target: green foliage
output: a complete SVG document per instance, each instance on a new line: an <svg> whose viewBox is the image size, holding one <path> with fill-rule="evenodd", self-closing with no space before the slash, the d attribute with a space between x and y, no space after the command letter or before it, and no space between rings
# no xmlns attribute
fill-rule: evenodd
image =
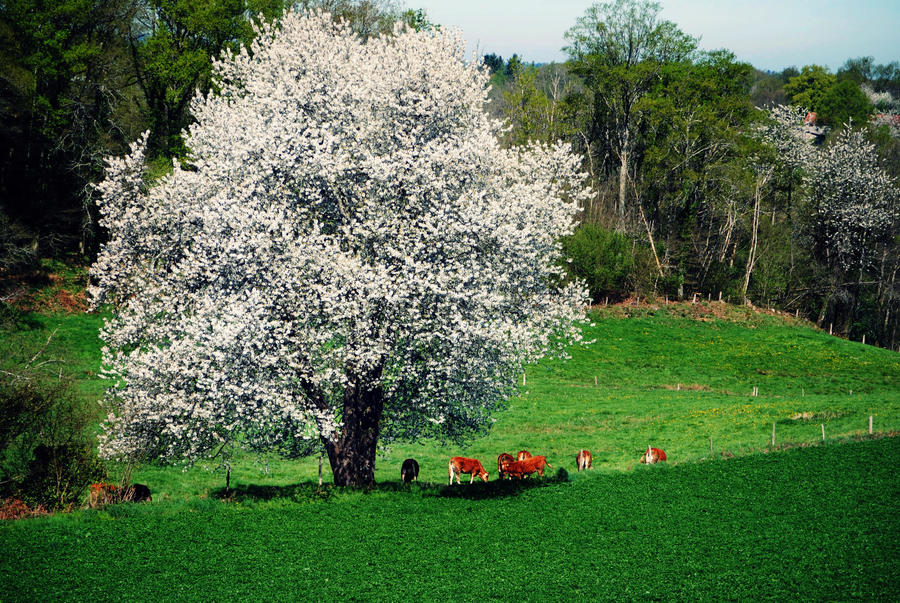
<svg viewBox="0 0 900 603"><path fill-rule="evenodd" d="M784 87L784 91L792 105L799 106L811 111L820 111L820 104L828 89L836 83L836 76L830 73L826 66L813 65L804 66L798 75L790 79Z"/></svg>
<svg viewBox="0 0 900 603"><path fill-rule="evenodd" d="M0 3L0 146L5 150L0 159L0 212L7 215L21 243L33 243L39 255L60 254L80 246L86 252L97 244L95 222L85 184L102 173L101 155L131 137L133 123L128 89L126 32L134 13L134 3L129 0L63 0L59 1L13 0Z"/></svg>
<svg viewBox="0 0 900 603"><path fill-rule="evenodd" d="M631 291L635 283L636 271L641 263L634 256L635 245L623 234L592 224L585 223L580 225L573 234L563 239L562 245L565 262L564 266L570 278L583 280L587 286L593 303L602 303L607 296L615 300L619 299L623 291Z"/></svg>
<svg viewBox="0 0 900 603"><path fill-rule="evenodd" d="M505 68L505 74L507 78L513 78L517 77L520 72L524 67L522 62L520 58L517 54L513 54L508 61Z"/></svg>
<svg viewBox="0 0 900 603"><path fill-rule="evenodd" d="M150 155L162 154L168 157L186 155L180 133L190 122L189 103L196 91L207 92L211 84L210 79L212 60L226 49L236 49L240 44L249 44L253 33L247 15L250 4L245 0L149 0L147 10L152 16L146 30L134 32L136 46L134 70L145 99L151 128ZM252 7L263 11L263 18L270 20L280 15L284 7L283 2L268 2Z"/></svg>
<svg viewBox="0 0 900 603"><path fill-rule="evenodd" d="M417 31L432 31L440 29L440 25L432 22L428 18L426 11L423 9L414 10L410 9L401 14L401 20Z"/></svg>
<svg viewBox="0 0 900 603"><path fill-rule="evenodd" d="M855 124L865 124L873 108L867 97L856 83L848 79L844 79L837 82L826 91L819 102L819 111L822 122L835 128L851 122Z"/></svg>
<svg viewBox="0 0 900 603"><path fill-rule="evenodd" d="M494 53L484 55L483 60L485 65L489 70L492 75L502 69L505 64L502 57Z"/></svg>
<svg viewBox="0 0 900 603"><path fill-rule="evenodd" d="M537 88L537 68L533 66L524 67L520 64L512 71L511 82L503 93L505 112L512 128L510 135L510 143L518 145L534 140L548 141L552 139L552 134L547 131L545 117L551 108L551 100Z"/></svg>
<svg viewBox="0 0 900 603"><path fill-rule="evenodd" d="M40 506L50 509L68 508L79 502L89 484L105 477L105 470L94 449L92 433L98 419L96 405L76 396L71 380L47 371L47 360L41 360L43 350L17 353L7 350L0 373L0 485L0 495L20 497L33 507Z"/></svg>

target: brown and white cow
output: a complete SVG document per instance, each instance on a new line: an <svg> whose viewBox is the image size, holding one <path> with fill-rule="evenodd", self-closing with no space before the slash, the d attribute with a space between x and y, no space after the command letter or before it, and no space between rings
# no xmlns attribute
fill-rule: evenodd
<svg viewBox="0 0 900 603"><path fill-rule="evenodd" d="M419 465L415 459L409 458L403 461L401 469L401 480L405 483L416 481L419 473Z"/></svg>
<svg viewBox="0 0 900 603"><path fill-rule="evenodd" d="M100 482L91 484L90 489L89 502L90 508L96 508L103 505L115 503L119 501L120 497L118 486L108 483Z"/></svg>
<svg viewBox="0 0 900 603"><path fill-rule="evenodd" d="M532 458L532 454L528 451L526 450L522 450L518 452L516 457L516 461L520 461Z"/></svg>
<svg viewBox="0 0 900 603"><path fill-rule="evenodd" d="M588 450L582 449L576 456L576 467L578 471L582 471L586 469L592 469L592 455Z"/></svg>
<svg viewBox="0 0 900 603"><path fill-rule="evenodd" d="M649 444L647 451L643 453L640 462L646 464L653 464L667 460L666 453L662 449L650 447Z"/></svg>
<svg viewBox="0 0 900 603"><path fill-rule="evenodd" d="M546 456L534 456L529 458L507 464L505 468L505 473L518 479L522 479L523 477L536 472L543 477L545 467L553 468L546 460Z"/></svg>
<svg viewBox="0 0 900 603"><path fill-rule="evenodd" d="M507 453L503 453L498 456L498 474L500 479L507 479L510 477L505 472L507 464L514 462L515 460L513 456Z"/></svg>
<svg viewBox="0 0 900 603"><path fill-rule="evenodd" d="M458 485L460 482L460 474L471 474L470 485L477 475L483 482L488 482L488 474L479 460L463 457L452 457L449 462L448 470L449 478L449 483L452 484L455 475Z"/></svg>

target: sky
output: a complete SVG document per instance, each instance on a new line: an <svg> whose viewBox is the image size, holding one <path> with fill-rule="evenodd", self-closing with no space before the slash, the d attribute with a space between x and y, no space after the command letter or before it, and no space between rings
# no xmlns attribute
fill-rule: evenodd
<svg viewBox="0 0 900 603"><path fill-rule="evenodd" d="M662 7L660 17L673 22L685 33L700 38L700 47L708 50L725 48L734 52L738 60L748 62L758 69L780 71L785 67L812 64L825 65L835 72L849 58L873 56L878 64L900 61L900 0L658 0ZM460 28L468 44L468 52L500 54L505 60L516 52L526 62L563 62L567 57L561 49L567 43L564 34L593 2L586 0L404 0L408 8L425 10L430 21L446 27Z"/></svg>

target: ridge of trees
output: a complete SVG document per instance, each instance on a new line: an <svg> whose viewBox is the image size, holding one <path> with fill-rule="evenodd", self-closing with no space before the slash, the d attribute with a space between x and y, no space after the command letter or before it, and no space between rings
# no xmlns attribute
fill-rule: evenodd
<svg viewBox="0 0 900 603"><path fill-rule="evenodd" d="M527 65L517 56L503 67L494 55L485 58L494 73L500 115L509 122L508 143L563 138L584 156L584 169L593 181L595 196L584 208L582 227L566 242L569 275L587 280L595 303L638 293L688 297L692 292L797 312L840 334L889 347L898 346L900 298L896 275L900 266L898 188L900 173L899 99L900 63L876 65L871 57L849 59L835 74L820 66L790 67L779 73L765 73L739 61L727 50L699 51L695 39L659 17L660 4L643 0L620 0L592 6L568 33L570 59L566 64Z"/></svg>
<svg viewBox="0 0 900 603"><path fill-rule="evenodd" d="M897 222L891 222L884 237L869 242L872 263L852 278L839 278L818 237L816 183L808 180L809 166L790 166L756 134L770 107L793 104L816 114L815 155L820 158L838 144L846 123L860 131L880 170L896 180L900 171L900 61L879 65L870 57L849 58L835 73L817 65L787 68L778 73L758 71L726 50L700 51L695 38L659 16L660 4L643 0L620 0L591 6L567 33L570 60L562 64L530 65L520 56L485 55L484 63L492 73L492 111L509 122L505 143L564 140L585 157L583 168L593 183L594 195L584 208L582 222L624 238L604 248L631 251L583 256L595 263L609 262L616 286L594 287L595 298L645 292L673 295L695 291L798 311L850 337L895 347L898 343ZM0 139L6 152L0 160L0 269L6 274L37 265L38 257L71 255L93 258L106 236L97 225L95 182L101 180L104 156L123 153L140 132L149 129L151 173L162 174L187 155L180 133L190 123L189 100L194 90L209 91L212 60L220 51L250 42L256 17L272 18L290 4L323 9L348 20L362 37L388 30L399 20L419 29L437 28L422 10L402 10L385 0L63 0L51 4L25 0L7 0L0 7ZM632 35L631 50L618 42ZM595 234L587 239L613 241Z"/></svg>

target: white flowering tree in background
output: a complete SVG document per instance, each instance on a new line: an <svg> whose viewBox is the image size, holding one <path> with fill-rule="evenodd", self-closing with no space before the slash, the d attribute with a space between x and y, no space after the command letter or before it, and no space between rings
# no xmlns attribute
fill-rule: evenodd
<svg viewBox="0 0 900 603"><path fill-rule="evenodd" d="M803 179L809 204L809 212L804 234L812 255L827 271L828 280L822 283L822 305L817 321L822 324L829 305L839 293L852 303L859 298L862 286L876 284L881 304L892 300L897 268L892 252L900 214L900 186L881 165L874 144L867 140L864 130L849 124L843 127L832 140L820 148L813 145L810 137L804 135L801 121L804 110L796 107L776 106L770 110L771 120L761 128L763 137L777 152L780 160L791 170L798 170Z"/></svg>
<svg viewBox="0 0 900 603"><path fill-rule="evenodd" d="M814 180L810 188L813 202L813 220L812 237L815 253L840 281L856 281L857 286L861 285L866 271L878 268L885 246L892 242L900 213L900 189L897 182L880 165L874 144L866 140L864 132L848 126L843 129L834 141L822 150L811 172Z"/></svg>
<svg viewBox="0 0 900 603"><path fill-rule="evenodd" d="M479 65L463 61L464 43L456 33L402 31L361 42L346 25L334 24L328 15L287 13L278 28L265 24L250 49L225 57L214 66L219 93L193 100L194 123L186 137L192 161L149 188L141 181L144 139L135 144L129 157L108 160L107 179L100 185L104 223L111 235L92 270L94 301L114 303L118 312L104 327L104 362L115 383L106 396L109 413L100 449L108 457L144 456L171 462L215 457L235 447L297 455L325 447L337 485L373 484L377 443L424 438L455 441L484 431L512 393L523 364L579 340L586 293L577 285L560 286L558 239L571 232L579 206L587 197L577 158L562 146L502 149L496 140L501 127L484 113L487 74Z"/></svg>

